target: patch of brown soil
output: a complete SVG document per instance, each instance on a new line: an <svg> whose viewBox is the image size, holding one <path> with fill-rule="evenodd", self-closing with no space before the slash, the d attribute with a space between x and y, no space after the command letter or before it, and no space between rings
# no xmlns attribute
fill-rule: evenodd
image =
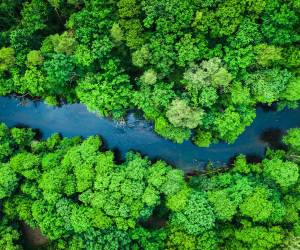
<svg viewBox="0 0 300 250"><path fill-rule="evenodd" d="M26 224L22 222L21 227L23 234L25 245L32 249L45 245L48 243L48 238L42 235L41 231L40 230L36 228L34 229L30 227Z"/></svg>

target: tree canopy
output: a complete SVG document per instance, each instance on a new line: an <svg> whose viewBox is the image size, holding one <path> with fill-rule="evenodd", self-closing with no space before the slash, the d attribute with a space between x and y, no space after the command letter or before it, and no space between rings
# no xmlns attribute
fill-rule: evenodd
<svg viewBox="0 0 300 250"><path fill-rule="evenodd" d="M123 0L112 1L94 0L39 0L13 1L3 0L0 6L0 95L15 93L45 100L48 104L57 105L62 102L80 102L99 115L122 119L130 109L138 109L143 113L145 118L152 121L158 134L175 142L181 143L193 134L195 145L206 146L221 140L232 143L254 119L254 110L257 104L267 104L278 103L282 106L295 107L300 99L299 68L299 5L297 1L269 0L239 0L183 0L179 2L174 0L161 1Z"/></svg>
<svg viewBox="0 0 300 250"><path fill-rule="evenodd" d="M153 162L137 153L128 151L125 161L117 161L113 151L103 150L103 142L99 136L93 136L83 139L79 137L67 138L54 134L46 140L38 140L32 129L8 128L1 123L0 135L1 147L8 149L1 159L0 170L1 231L0 236L0 245L5 249L23 249L24 224L39 231L45 237L48 249L203 249L207 250L220 249L284 249L295 247L299 234L300 207L299 196L299 152L293 139L298 129L290 129L283 139L287 144L286 151L268 149L264 161L257 163L248 163L245 156L241 155L236 158L231 168L225 172L221 171L207 172L189 177L185 176L182 170L175 169L160 160Z"/></svg>

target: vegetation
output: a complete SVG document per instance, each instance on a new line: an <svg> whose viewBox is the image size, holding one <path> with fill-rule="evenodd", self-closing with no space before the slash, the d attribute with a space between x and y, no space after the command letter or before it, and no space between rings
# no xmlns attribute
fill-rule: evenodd
<svg viewBox="0 0 300 250"><path fill-rule="evenodd" d="M300 187L299 169L300 157L299 143L300 129L292 129L285 135L283 140L287 145L286 150L267 150L265 158L259 163L248 163L245 156L241 155L236 158L231 168L225 172L206 173L186 178L183 172L172 168L162 161L150 162L148 158L133 152L128 152L125 162L117 162L112 151L103 151L101 137L93 136L84 140L80 137L62 138L56 133L46 140L39 140L31 129L8 128L2 123L0 129L0 151L1 155L0 172L1 227L0 242L1 249L22 249L21 224L25 223L33 228L38 228L49 240L46 249L206 249L251 249L255 250L276 249L298 249L300 233L299 203Z"/></svg>
<svg viewBox="0 0 300 250"><path fill-rule="evenodd" d="M153 122L155 132L177 143L190 139L198 146L206 147L221 140L231 144L255 118L257 104L271 105L278 102L278 107L297 107L300 97L299 0L167 0L2 0L0 4L0 96L14 94L42 99L50 105L80 102L99 115L121 120L130 109L140 110L145 118ZM137 153L129 151L124 161L117 161L113 151L105 150L100 136L64 138L56 134L42 141L32 129L10 128L0 123L0 248L9 250L24 249L24 227L36 228L48 239L44 249L96 250L133 249L157 250L164 249L210 250L221 249L239 250L300 249L300 182L299 175L300 153L300 128L290 129L283 139L284 149L268 149L262 162L248 162L245 156L239 154L228 171L209 171L193 176L185 176L183 172L160 160L153 162Z"/></svg>
<svg viewBox="0 0 300 250"><path fill-rule="evenodd" d="M176 142L182 142L190 138L191 134L196 145L205 146L220 140L232 143L255 118L255 108L258 103L269 104L279 102L281 106L295 107L300 98L299 57L299 18L300 6L298 0L241 0L169 0L165 1L151 0L14 0L2 0L0 6L0 95L15 94L43 98L47 103L55 105L62 101L83 103L91 110L97 112L101 115L121 119L129 109L138 109L142 111L145 118L155 122L155 131L162 136Z"/></svg>

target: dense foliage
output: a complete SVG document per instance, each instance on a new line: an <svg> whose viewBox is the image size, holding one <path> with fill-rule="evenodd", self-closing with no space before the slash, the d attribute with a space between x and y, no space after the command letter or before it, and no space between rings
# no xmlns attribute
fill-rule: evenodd
<svg viewBox="0 0 300 250"><path fill-rule="evenodd" d="M294 107L300 98L300 87L299 68L300 60L299 39L299 19L300 5L298 0L146 0L13 0L2 0L0 4L0 95L13 93L42 98L50 104L57 104L62 101L73 102L80 101L90 109L100 114L118 119L125 115L128 110L134 108L142 111L145 118L154 122L157 133L176 142L182 142L190 137L194 128L193 139L194 143L199 146L206 146L221 139L231 144L255 118L255 107L257 103L269 104L280 101L281 106Z"/></svg>
<svg viewBox="0 0 300 250"><path fill-rule="evenodd" d="M181 170L173 169L162 161L152 162L136 153L128 152L125 162L117 162L112 151L103 150L101 138L95 135L84 140L80 137L62 138L56 133L46 140L38 140L36 134L30 129L8 128L2 123L0 129L0 205L1 216L0 249L22 249L22 229L24 223L33 228L38 228L49 240L47 249L108 249L145 249L149 250L166 249L201 249L205 250L224 249L236 250L247 249L257 250L274 249L298 249L300 242L300 180L299 176L300 148L299 143L300 129L291 129L282 141L287 145L286 150L268 150L264 159L259 163L247 163L246 157L241 155L236 158L231 169L225 172L208 173L186 178Z"/></svg>

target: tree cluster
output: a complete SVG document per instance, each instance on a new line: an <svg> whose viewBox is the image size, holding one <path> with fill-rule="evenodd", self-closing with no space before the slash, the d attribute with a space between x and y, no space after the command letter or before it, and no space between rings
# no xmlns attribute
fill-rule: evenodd
<svg viewBox="0 0 300 250"><path fill-rule="evenodd" d="M239 250L244 249L258 250L273 249L298 249L300 242L300 180L299 176L300 148L299 143L300 129L291 129L284 137L283 141L287 146L286 150L268 150L264 159L259 163L248 163L245 156L241 155L236 158L231 169L225 172L210 172L186 178L181 170L174 169L161 160L154 162L134 152L129 152L124 162L117 162L112 151L103 150L101 138L95 135L83 140L81 137L63 138L56 133L46 140L39 140L32 129L8 128L2 123L0 129L0 214L1 218L0 229L0 249L22 249L22 232L21 228L24 223L33 228L38 228L48 240L47 249L108 249L145 249L149 250L166 249L202 249L206 250L223 249Z"/></svg>

